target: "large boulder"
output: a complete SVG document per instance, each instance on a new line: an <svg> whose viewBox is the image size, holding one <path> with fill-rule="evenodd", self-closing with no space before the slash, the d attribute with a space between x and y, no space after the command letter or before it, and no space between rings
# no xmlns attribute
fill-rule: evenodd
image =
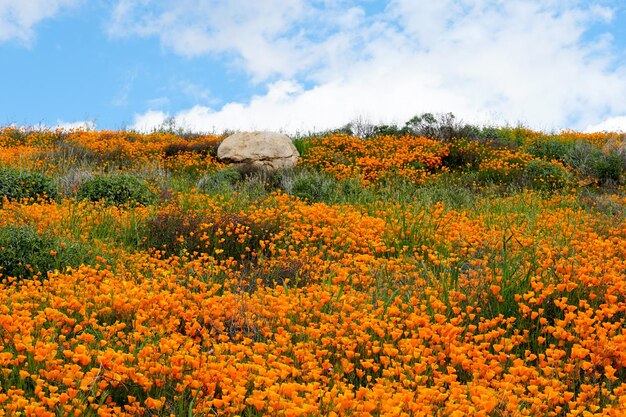
<svg viewBox="0 0 626 417"><path fill-rule="evenodd" d="M255 171L259 170L268 171L274 171L286 168L294 167L297 163L299 157L299 153L290 138L286 135L272 132L240 132L227 137L219 146L217 152L217 156L220 161L230 164L235 168L241 171Z"/></svg>

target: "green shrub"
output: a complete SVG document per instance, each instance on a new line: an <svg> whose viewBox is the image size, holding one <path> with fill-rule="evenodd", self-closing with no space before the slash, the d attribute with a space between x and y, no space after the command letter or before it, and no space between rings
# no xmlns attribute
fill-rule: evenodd
<svg viewBox="0 0 626 417"><path fill-rule="evenodd" d="M598 180L602 184L611 184L620 182L624 171L624 165L621 157L613 153L606 154L602 153L593 162L592 169L593 177Z"/></svg>
<svg viewBox="0 0 626 417"><path fill-rule="evenodd" d="M561 189L571 183L572 175L560 164L543 160L531 160L526 166L519 177L520 185L536 189L552 190Z"/></svg>
<svg viewBox="0 0 626 417"><path fill-rule="evenodd" d="M57 198L57 193L52 180L38 172L25 171L8 167L0 168L0 199L5 198L11 200L34 199L42 199Z"/></svg>
<svg viewBox="0 0 626 417"><path fill-rule="evenodd" d="M372 127L372 133L368 136L396 136L400 137L411 133L410 129L406 127L400 128L395 125L388 125L384 124L382 125L377 125Z"/></svg>
<svg viewBox="0 0 626 417"><path fill-rule="evenodd" d="M534 142L526 148L527 152L539 159L564 161L565 156L569 154L572 148L572 144L556 140L544 139L546 140L538 140Z"/></svg>
<svg viewBox="0 0 626 417"><path fill-rule="evenodd" d="M78 244L65 242L58 238L45 235L41 236L32 228L28 226L10 226L0 228L0 273L3 279L7 277L28 278L39 275L45 275L47 271L56 269L60 270L67 266L75 267L88 262L91 258L88 250Z"/></svg>
<svg viewBox="0 0 626 417"><path fill-rule="evenodd" d="M133 175L127 174L114 174L110 175L97 175L84 181L78 188L77 198L96 202L101 200L109 204L116 205L136 203L146 205L152 202L155 197L145 182Z"/></svg>
<svg viewBox="0 0 626 417"><path fill-rule="evenodd" d="M197 183L197 187L199 191L207 193L215 193L228 192L233 190L236 184L242 180L242 176L241 173L234 169L230 168L226 168L203 175Z"/></svg>
<svg viewBox="0 0 626 417"><path fill-rule="evenodd" d="M63 197L70 197L76 195L79 189L81 184L95 175L89 171L77 168L72 168L62 175L57 176L57 181L59 193Z"/></svg>

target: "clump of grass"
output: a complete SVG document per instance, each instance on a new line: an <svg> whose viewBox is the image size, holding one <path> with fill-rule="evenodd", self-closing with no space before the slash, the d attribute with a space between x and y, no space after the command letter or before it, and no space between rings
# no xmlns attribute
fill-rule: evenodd
<svg viewBox="0 0 626 417"><path fill-rule="evenodd" d="M242 176L240 172L232 168L225 168L220 170L203 175L197 183L198 190L202 192L211 194L227 192L232 192L238 182L242 180Z"/></svg>
<svg viewBox="0 0 626 417"><path fill-rule="evenodd" d="M306 155L308 152L310 148L314 146L314 143L311 137L300 137L302 138L297 138L293 139L294 146L295 146L298 151L298 152L301 157Z"/></svg>
<svg viewBox="0 0 626 417"><path fill-rule="evenodd" d="M91 260L91 256L88 249L81 245L66 241L56 236L40 235L31 226L9 226L0 228L0 275L4 278L15 278L22 279L45 275L47 271L60 270L67 266L76 267Z"/></svg>
<svg viewBox="0 0 626 417"><path fill-rule="evenodd" d="M93 178L94 174L90 171L78 168L73 168L64 174L57 177L57 181L59 192L61 196L73 196L77 194L82 184L89 179Z"/></svg>
<svg viewBox="0 0 626 417"><path fill-rule="evenodd" d="M335 179L321 173L313 171L299 171L291 180L283 181L283 185L286 192L312 203L319 202L330 202L335 198L338 190L338 185Z"/></svg>
<svg viewBox="0 0 626 417"><path fill-rule="evenodd" d="M83 200L88 200L94 202L103 201L108 204L114 205L129 204L138 204L147 205L154 201L155 197L145 181L132 174L113 174L109 175L95 175L80 184L77 194L77 198Z"/></svg>
<svg viewBox="0 0 626 417"><path fill-rule="evenodd" d="M294 170L284 170L273 175L270 182L274 188L278 188L289 194L297 197L310 203L317 203L322 202L328 204L333 204L343 202L354 202L364 190L360 182L355 179L347 179L339 180L327 174L317 171L306 169L296 169Z"/></svg>
<svg viewBox="0 0 626 417"><path fill-rule="evenodd" d="M4 198L11 200L26 200L53 199L57 197L57 191L52 180L48 177L38 172L34 172L8 167L2 167L0 170L0 201Z"/></svg>
<svg viewBox="0 0 626 417"><path fill-rule="evenodd" d="M560 158L565 163L570 166L584 176L588 177L595 180L602 185L606 185L614 183L619 183L626 167L621 157L615 152L604 152L587 142L577 141L567 149L567 150Z"/></svg>
<svg viewBox="0 0 626 417"><path fill-rule="evenodd" d="M82 165L95 164L100 162L100 158L94 151L79 143L65 140L61 140L53 147L39 154L39 158L51 161L55 161L57 165L63 165L62 163L74 165Z"/></svg>

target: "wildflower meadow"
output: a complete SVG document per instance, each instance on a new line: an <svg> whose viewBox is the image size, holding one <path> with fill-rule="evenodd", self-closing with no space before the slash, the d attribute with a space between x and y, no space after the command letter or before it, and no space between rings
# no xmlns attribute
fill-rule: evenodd
<svg viewBox="0 0 626 417"><path fill-rule="evenodd" d="M626 416L626 136L608 133L586 134L570 131L550 134L515 128L421 125L416 120L402 129L383 126L358 136L346 130L292 138L301 155L297 168L275 172L238 172L217 160L216 149L225 136L163 131L146 134L122 131L41 130L7 127L0 129L0 416L29 416Z"/></svg>

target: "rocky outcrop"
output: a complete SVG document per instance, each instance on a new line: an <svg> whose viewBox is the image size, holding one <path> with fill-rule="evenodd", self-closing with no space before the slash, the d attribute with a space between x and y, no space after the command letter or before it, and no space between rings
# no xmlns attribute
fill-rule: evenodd
<svg viewBox="0 0 626 417"><path fill-rule="evenodd" d="M281 169L294 167L297 163L299 157L299 153L290 138L286 135L272 132L240 132L227 137L219 146L217 152L218 159L222 162L230 164L235 168L241 171L253 171L257 170L270 171L276 171Z"/></svg>

